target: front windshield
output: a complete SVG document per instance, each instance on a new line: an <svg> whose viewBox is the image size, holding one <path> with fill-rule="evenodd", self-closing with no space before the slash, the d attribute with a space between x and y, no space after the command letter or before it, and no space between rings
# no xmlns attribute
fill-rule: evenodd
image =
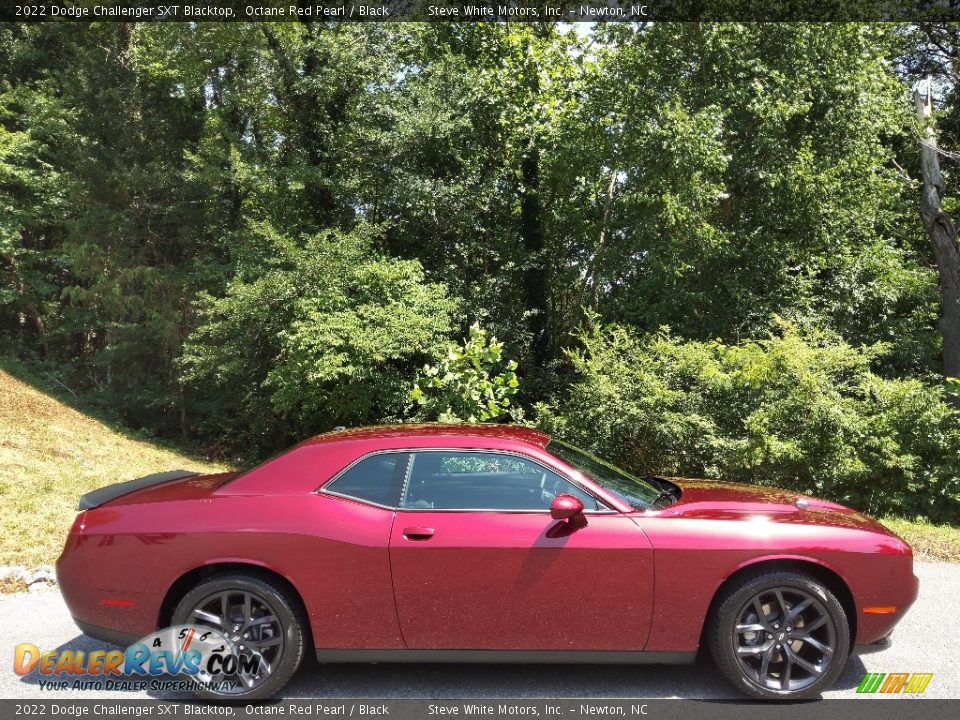
<svg viewBox="0 0 960 720"><path fill-rule="evenodd" d="M616 495L636 509L648 509L661 491L651 483L630 474L585 451L553 438L547 446L546 450L584 474L606 490Z"/></svg>

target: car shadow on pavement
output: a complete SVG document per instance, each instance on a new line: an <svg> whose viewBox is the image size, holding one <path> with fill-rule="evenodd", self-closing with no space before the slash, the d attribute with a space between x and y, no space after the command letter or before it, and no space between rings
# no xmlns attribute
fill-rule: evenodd
<svg viewBox="0 0 960 720"><path fill-rule="evenodd" d="M104 650L123 650L123 647L92 638L82 634L78 635L55 648L56 654L67 650L76 653L80 650L86 655L93 651ZM41 683L62 681L66 680L71 686L75 680L85 681L106 680L103 676L83 675L42 675L37 668L20 678L20 683L37 686L38 690L37 697L43 697ZM113 696L128 696L132 699L140 697L144 694L142 690L130 689L122 686L123 680L150 680L166 681L177 680L173 677L169 675L145 678L141 677L127 678L116 678L115 682L122 683L119 687L115 686L108 691ZM172 700L192 700L196 698L192 695L184 692L156 692L148 690L146 693L150 698Z"/></svg>
<svg viewBox="0 0 960 720"><path fill-rule="evenodd" d="M117 646L80 634L55 648L54 652L58 654L65 651L70 651L74 653L82 651L85 655L93 651L119 649ZM64 679L56 676L47 676L40 674L39 670L35 668L32 672L21 677L21 682L27 684L38 685L42 682L53 680ZM73 679L72 674L69 678Z"/></svg>
<svg viewBox="0 0 960 720"><path fill-rule="evenodd" d="M634 697L653 698L692 698L726 700L744 700L743 695L736 691L718 671L707 653L700 653L694 665L516 665L470 664L322 664L307 661L283 692L286 698L444 698L545 698L562 697L589 698ZM851 657L832 690L846 689L857 686L866 671L860 657Z"/></svg>
<svg viewBox="0 0 960 720"><path fill-rule="evenodd" d="M309 656L282 693L285 698L381 698L385 699L538 698L572 697L577 698L694 698L712 700L744 700L742 696L722 677L706 653L700 653L694 665L568 665L456 664L387 663L381 664L346 663L322 665ZM867 670L859 657L851 657L833 688L837 690L857 687ZM79 634L56 648L56 652L110 650L117 646ZM43 676L36 669L19 680L25 684L39 686L41 681L70 679L71 685L76 676ZM195 699L189 693L148 690L145 694L155 699L182 700ZM143 697L143 690L124 689L121 685L109 691L114 696ZM174 680L169 675L148 680ZM78 676L89 680L93 676Z"/></svg>
<svg viewBox="0 0 960 720"><path fill-rule="evenodd" d="M866 674L867 670L860 656L851 656L848 660L840 676L834 684L832 689L852 689L858 687Z"/></svg>

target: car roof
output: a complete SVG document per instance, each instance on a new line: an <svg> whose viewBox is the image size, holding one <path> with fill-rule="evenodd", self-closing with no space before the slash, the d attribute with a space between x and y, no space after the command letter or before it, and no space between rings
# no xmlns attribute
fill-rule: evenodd
<svg viewBox="0 0 960 720"><path fill-rule="evenodd" d="M217 495L270 494L283 494L314 491L320 481L333 475L361 456L378 451L444 448L470 449L474 448L520 450L525 446L535 451L543 451L550 439L548 435L532 428L510 425L478 424L412 424L361 427L330 432L309 439L241 474L217 490Z"/></svg>
<svg viewBox="0 0 960 720"><path fill-rule="evenodd" d="M528 443L543 448L550 442L550 436L536 429L517 425L495 424L412 423L405 424L372 426L345 429L322 434L314 437L301 444L328 444L346 441L366 440L421 439L435 440L441 437L480 438Z"/></svg>

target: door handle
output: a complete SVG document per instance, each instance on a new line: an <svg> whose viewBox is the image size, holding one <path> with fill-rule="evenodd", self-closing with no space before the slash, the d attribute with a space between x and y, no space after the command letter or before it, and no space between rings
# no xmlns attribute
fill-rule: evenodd
<svg viewBox="0 0 960 720"><path fill-rule="evenodd" d="M434 528L415 526L413 527L408 527L403 529L403 536L409 540L421 541L430 539L434 534Z"/></svg>

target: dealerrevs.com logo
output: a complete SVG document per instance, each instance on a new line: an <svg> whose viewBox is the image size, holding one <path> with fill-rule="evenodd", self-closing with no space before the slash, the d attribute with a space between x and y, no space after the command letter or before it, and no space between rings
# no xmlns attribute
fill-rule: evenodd
<svg viewBox="0 0 960 720"><path fill-rule="evenodd" d="M933 677L933 673L867 673L857 688L857 693L864 694L873 694L877 693L890 694L922 694Z"/></svg>
<svg viewBox="0 0 960 720"><path fill-rule="evenodd" d="M172 690L189 691L204 690L227 693L237 690L242 684L253 685L260 679L264 659L256 652L243 653L221 633L208 627L183 625L170 627L148 636L122 650L73 651L69 650L41 652L37 645L22 643L15 646L14 671L21 676L36 671L41 677L40 690ZM160 679L179 675L181 680Z"/></svg>

